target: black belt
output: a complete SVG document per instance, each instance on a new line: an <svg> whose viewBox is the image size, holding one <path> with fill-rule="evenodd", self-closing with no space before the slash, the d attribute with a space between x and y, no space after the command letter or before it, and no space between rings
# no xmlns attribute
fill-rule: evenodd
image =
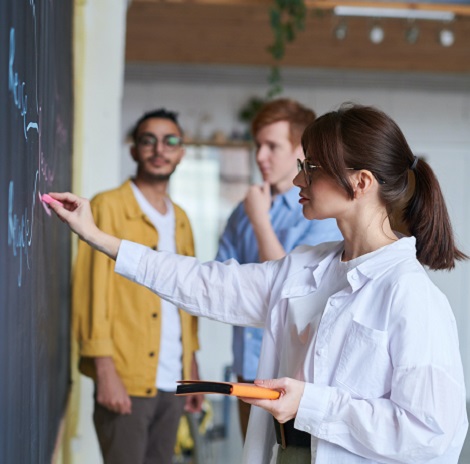
<svg viewBox="0 0 470 464"><path fill-rule="evenodd" d="M287 446L306 447L311 447L311 435L307 433L294 428L294 423L295 419L292 419L282 424L273 418L275 427L277 444L278 442L284 450Z"/></svg>

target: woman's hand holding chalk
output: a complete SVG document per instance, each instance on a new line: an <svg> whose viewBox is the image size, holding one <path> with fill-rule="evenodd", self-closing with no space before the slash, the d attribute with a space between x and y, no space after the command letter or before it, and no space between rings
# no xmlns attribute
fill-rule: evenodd
<svg viewBox="0 0 470 464"><path fill-rule="evenodd" d="M48 194L43 194L41 198L41 200L49 205L54 202L55 202L64 207L64 204L61 202L55 199Z"/></svg>
<svg viewBox="0 0 470 464"><path fill-rule="evenodd" d="M67 223L71 230L77 234L80 238L94 248L104 253L112 259L116 259L121 240L115 237L102 232L95 224L91 209L90 201L68 192L61 193L51 192L52 196L47 194L42 195L42 200L48 203L52 209L63 222Z"/></svg>

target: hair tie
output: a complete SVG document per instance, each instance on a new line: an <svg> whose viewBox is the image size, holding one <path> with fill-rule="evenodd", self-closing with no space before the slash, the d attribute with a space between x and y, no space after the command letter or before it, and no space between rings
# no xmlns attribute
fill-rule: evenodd
<svg viewBox="0 0 470 464"><path fill-rule="evenodd" d="M410 167L410 170L414 171L418 162L418 157L414 156L414 159Z"/></svg>

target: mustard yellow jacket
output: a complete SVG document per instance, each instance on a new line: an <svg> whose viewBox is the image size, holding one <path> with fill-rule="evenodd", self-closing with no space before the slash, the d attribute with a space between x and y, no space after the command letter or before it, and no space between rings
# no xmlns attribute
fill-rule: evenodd
<svg viewBox="0 0 470 464"><path fill-rule="evenodd" d="M133 396L153 396L157 393L155 385L159 355L161 323L161 300L149 290L114 273L114 262L103 254L95 251L84 242L80 242L73 274L72 308L73 312L73 331L79 346L80 359L79 368L83 374L96 379L93 357L111 356L128 393ZM150 221L141 210L135 198L129 180L119 188L99 194L91 201L94 218L99 228L119 238L137 242L158 250L158 233ZM190 378L192 354L198 349L197 328L197 319L179 310L182 332L183 358L183 378ZM175 205L175 241L178 254L194 256L194 247L192 231L188 218L182 209Z"/></svg>

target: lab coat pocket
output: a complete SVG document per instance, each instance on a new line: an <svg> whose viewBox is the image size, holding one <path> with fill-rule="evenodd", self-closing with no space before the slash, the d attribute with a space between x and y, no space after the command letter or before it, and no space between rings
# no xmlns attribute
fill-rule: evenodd
<svg viewBox="0 0 470 464"><path fill-rule="evenodd" d="M388 350L388 333L365 326L353 320L344 344L335 377L337 387L347 389L353 398L379 398L385 396L390 392L392 375L392 365Z"/></svg>

